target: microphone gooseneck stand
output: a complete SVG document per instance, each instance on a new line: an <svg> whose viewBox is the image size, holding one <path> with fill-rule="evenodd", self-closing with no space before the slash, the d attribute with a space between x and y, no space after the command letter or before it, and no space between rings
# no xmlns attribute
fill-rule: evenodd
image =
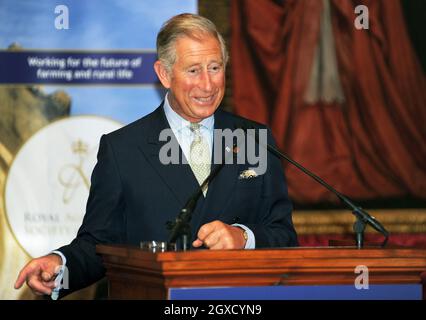
<svg viewBox="0 0 426 320"><path fill-rule="evenodd" d="M372 216L360 207L355 205L349 198L336 190L316 175L308 170L273 146L269 144L264 145L260 143L257 134L251 135L258 144L265 148L280 159L284 159L293 165L333 193L347 206L351 209L356 218L353 228L356 235L356 245L358 249L362 248L364 244L364 231L367 223L368 224L385 237L381 247L386 246L389 236L389 232ZM252 124L247 125L247 121L241 128L246 131L249 129L255 129Z"/></svg>

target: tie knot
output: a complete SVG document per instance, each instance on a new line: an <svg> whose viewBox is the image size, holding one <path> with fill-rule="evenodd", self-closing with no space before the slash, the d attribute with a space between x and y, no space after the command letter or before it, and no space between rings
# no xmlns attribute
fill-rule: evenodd
<svg viewBox="0 0 426 320"><path fill-rule="evenodd" d="M202 126L198 123L190 123L190 130L195 133L199 133L200 131L200 127Z"/></svg>

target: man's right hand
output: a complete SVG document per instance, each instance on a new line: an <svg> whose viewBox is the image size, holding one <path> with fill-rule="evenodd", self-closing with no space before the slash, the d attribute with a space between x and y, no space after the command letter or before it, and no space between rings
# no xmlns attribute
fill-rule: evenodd
<svg viewBox="0 0 426 320"><path fill-rule="evenodd" d="M50 295L55 287L55 279L58 272L62 264L62 260L60 256L56 254L50 254L45 256L31 260L20 272L14 286L18 290L23 284L26 281L27 284L35 294L40 295Z"/></svg>

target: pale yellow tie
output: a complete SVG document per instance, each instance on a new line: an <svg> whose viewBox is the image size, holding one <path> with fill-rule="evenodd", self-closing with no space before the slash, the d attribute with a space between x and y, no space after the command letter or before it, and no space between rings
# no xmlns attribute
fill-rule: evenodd
<svg viewBox="0 0 426 320"><path fill-rule="evenodd" d="M194 137L190 147L190 156L189 163L196 178L199 184L201 185L210 173L211 159L209 147L207 141L203 137L200 130L200 123L190 123L190 129L192 132ZM206 195L208 187L206 186L203 190L204 197Z"/></svg>

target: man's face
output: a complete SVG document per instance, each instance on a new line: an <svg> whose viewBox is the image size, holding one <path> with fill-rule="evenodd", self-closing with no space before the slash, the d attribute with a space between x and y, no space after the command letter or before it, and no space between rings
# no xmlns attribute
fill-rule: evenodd
<svg viewBox="0 0 426 320"><path fill-rule="evenodd" d="M187 120L191 122L198 122L212 115L218 107L224 95L225 87L225 73L220 44L217 39L211 36L204 36L201 41L190 37L183 37L178 39L175 44L176 50L176 60L169 74L157 60L155 68L160 80L165 87L169 89L169 101L174 111Z"/></svg>

